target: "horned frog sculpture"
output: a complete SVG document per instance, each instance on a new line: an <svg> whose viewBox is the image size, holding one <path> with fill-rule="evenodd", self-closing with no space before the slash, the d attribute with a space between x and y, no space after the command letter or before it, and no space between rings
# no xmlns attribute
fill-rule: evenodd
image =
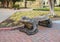
<svg viewBox="0 0 60 42"><path fill-rule="evenodd" d="M37 33L38 31L38 25L43 26L50 28L52 27L52 22L50 18L48 17L53 14L54 16L54 9L52 8L54 8L52 0L47 0L49 1L50 13L51 14L40 16L36 16L38 17L31 18L24 16L21 18L20 23L21 21L24 25L24 28L20 31L22 31L28 34L28 35L32 35Z"/></svg>

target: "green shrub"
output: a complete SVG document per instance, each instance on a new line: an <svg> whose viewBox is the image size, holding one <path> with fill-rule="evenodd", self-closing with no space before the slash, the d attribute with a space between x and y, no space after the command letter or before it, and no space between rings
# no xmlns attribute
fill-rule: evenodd
<svg viewBox="0 0 60 42"><path fill-rule="evenodd" d="M40 10L43 11L49 11L49 8L42 8L38 9L32 9L38 11Z"/></svg>
<svg viewBox="0 0 60 42"><path fill-rule="evenodd" d="M38 11L40 10L41 11L49 11L51 9L47 8L41 8L39 9L32 9ZM56 11L60 11L60 7L55 7L54 10Z"/></svg>
<svg viewBox="0 0 60 42"><path fill-rule="evenodd" d="M14 10L15 9L19 9L19 5L13 5Z"/></svg>
<svg viewBox="0 0 60 42"><path fill-rule="evenodd" d="M55 7L54 10L56 11L60 11L60 7Z"/></svg>

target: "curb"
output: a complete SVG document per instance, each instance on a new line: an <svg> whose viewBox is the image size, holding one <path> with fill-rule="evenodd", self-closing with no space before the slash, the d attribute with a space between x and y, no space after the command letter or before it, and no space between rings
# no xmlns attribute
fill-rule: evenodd
<svg viewBox="0 0 60 42"><path fill-rule="evenodd" d="M0 30L12 30L12 28L8 28L10 27L6 28L0 28Z"/></svg>
<svg viewBox="0 0 60 42"><path fill-rule="evenodd" d="M23 25L19 26L10 27L0 28L0 32L2 30L13 30L17 29L22 28L25 26Z"/></svg>

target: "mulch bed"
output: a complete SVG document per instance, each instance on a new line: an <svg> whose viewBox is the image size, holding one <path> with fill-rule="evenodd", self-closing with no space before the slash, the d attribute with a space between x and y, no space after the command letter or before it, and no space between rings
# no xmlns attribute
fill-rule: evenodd
<svg viewBox="0 0 60 42"><path fill-rule="evenodd" d="M15 21L11 19L8 19L6 20L1 23L0 24L0 28L4 28L13 27L13 28L18 27L20 26L20 28L22 24L23 26L23 24L19 22L15 23Z"/></svg>

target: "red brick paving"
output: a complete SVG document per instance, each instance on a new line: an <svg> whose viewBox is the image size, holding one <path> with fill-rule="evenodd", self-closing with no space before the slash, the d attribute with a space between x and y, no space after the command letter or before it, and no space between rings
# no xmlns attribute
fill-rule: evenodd
<svg viewBox="0 0 60 42"><path fill-rule="evenodd" d="M60 42L60 29L59 24L54 24L52 28L48 28L40 26L39 26L38 30L39 28L39 32L37 34L33 35L30 36L26 34L21 32L18 30L6 30L0 31L0 42Z"/></svg>

